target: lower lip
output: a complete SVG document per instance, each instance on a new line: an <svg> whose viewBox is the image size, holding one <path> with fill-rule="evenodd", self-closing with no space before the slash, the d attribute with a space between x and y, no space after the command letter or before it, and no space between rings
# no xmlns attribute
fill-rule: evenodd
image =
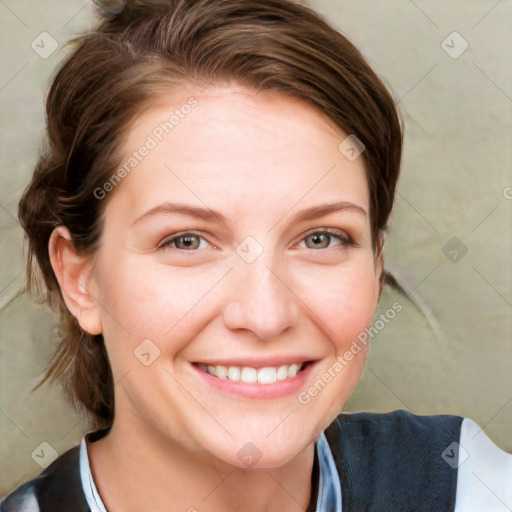
<svg viewBox="0 0 512 512"><path fill-rule="evenodd" d="M270 384L247 383L239 381L233 381L226 379L221 379L214 376L205 371L198 364L192 364L195 370L208 386L231 395L236 395L247 398L258 399L269 399L282 397L296 393L303 387L311 374L316 363L308 363L305 369L300 372L297 376Z"/></svg>

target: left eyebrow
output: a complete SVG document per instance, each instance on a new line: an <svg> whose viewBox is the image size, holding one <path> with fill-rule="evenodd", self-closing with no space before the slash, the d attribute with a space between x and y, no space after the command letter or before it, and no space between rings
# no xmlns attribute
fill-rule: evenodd
<svg viewBox="0 0 512 512"><path fill-rule="evenodd" d="M340 202L326 203L305 209L299 212L292 217L292 222L301 222L318 218L339 211L352 211L361 214L365 217L368 215L366 209L361 206L351 202L341 201Z"/></svg>
<svg viewBox="0 0 512 512"><path fill-rule="evenodd" d="M368 215L366 209L361 206L351 202L345 201L339 201L337 202L326 203L310 207L300 211L293 216L289 222L292 224L302 222L319 218L335 212L341 212L345 211L358 213L367 219ZM286 213L281 219L276 222L268 231L268 232L275 228L287 215Z"/></svg>

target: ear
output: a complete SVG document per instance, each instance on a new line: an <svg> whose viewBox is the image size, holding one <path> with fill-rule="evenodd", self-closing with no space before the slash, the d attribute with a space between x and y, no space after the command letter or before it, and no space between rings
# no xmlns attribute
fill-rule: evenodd
<svg viewBox="0 0 512 512"><path fill-rule="evenodd" d="M95 300L95 293L96 285L93 274L92 257L79 254L74 245L69 231L64 226L59 226L53 231L49 241L49 254L52 267L59 284L62 295L67 307L71 313L78 321L82 329L92 335L101 334L102 330L99 304Z"/></svg>

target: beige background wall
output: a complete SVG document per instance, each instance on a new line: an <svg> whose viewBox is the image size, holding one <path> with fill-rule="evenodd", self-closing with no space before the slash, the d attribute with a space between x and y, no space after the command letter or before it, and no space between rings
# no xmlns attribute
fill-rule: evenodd
<svg viewBox="0 0 512 512"><path fill-rule="evenodd" d="M308 3L323 13L360 48L391 89L404 113L406 132L404 163L394 218L385 253L387 266L406 292L386 288L379 309L383 313L397 300L404 309L373 338L369 362L360 386L346 409L384 411L403 407L416 413L451 413L473 418L500 447L512 452L512 226L512 2L508 0L378 0L312 0ZM0 344L2 369L0 383L1 495L41 470L41 450L50 458L51 447L59 453L79 442L87 424L65 404L57 387L46 386L34 393L30 391L54 349L54 321L44 306L34 305L24 292L22 234L16 219L16 203L31 174L43 132L43 99L49 78L62 56L64 41L89 26L93 18L89 2L80 0L1 0L0 5L1 45L0 104L1 121L0 254ZM60 47L48 56L56 42Z"/></svg>

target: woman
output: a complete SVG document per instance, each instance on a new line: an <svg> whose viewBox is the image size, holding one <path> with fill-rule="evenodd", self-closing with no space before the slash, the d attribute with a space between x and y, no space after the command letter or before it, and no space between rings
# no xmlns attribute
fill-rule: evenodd
<svg viewBox="0 0 512 512"><path fill-rule="evenodd" d="M354 46L309 9L287 0L136 0L109 12L97 30L81 38L55 77L47 100L48 146L20 203L20 216L29 241L29 274L36 283L33 262L39 267L51 303L59 306L63 339L47 377L63 379L72 398L91 414L92 430L79 446L64 454L38 478L22 486L3 502L1 510L302 511L497 510L510 504L511 457L494 446L472 421L453 416L416 416L406 413L339 415L362 374L368 348L361 335L371 324L383 282L382 246L399 173L402 138L400 122L391 96ZM476 489L473 473L486 485Z"/></svg>

